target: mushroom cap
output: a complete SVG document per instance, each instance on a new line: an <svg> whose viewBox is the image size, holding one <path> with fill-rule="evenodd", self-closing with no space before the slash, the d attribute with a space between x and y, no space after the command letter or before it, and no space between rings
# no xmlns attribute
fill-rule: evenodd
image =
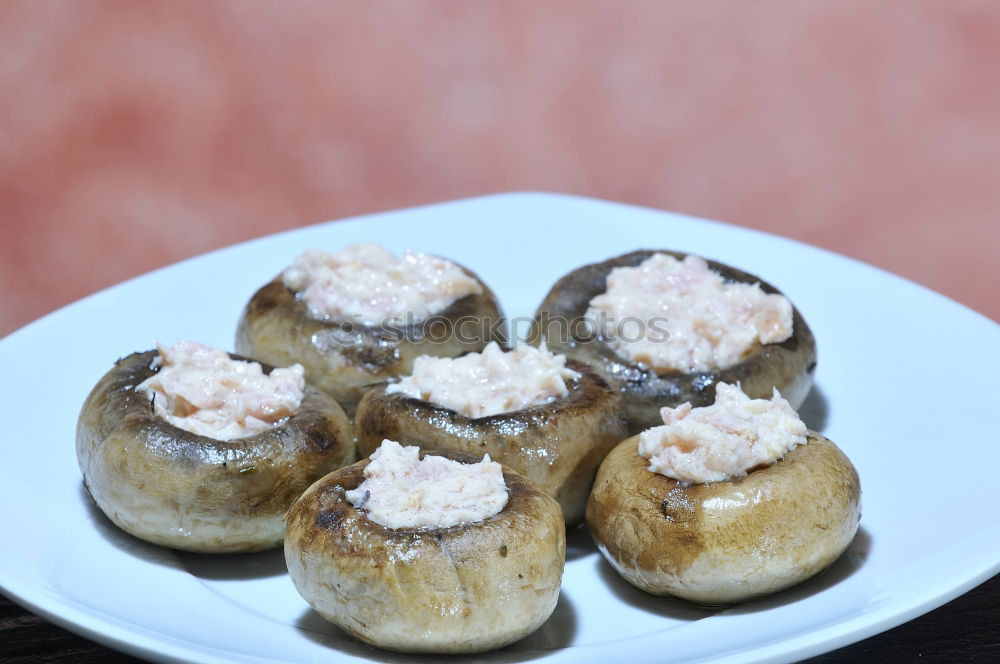
<svg viewBox="0 0 1000 664"><path fill-rule="evenodd" d="M357 459L352 426L337 402L308 384L300 407L286 420L267 431L227 442L196 434L173 425L153 413L149 400L134 387L156 372L149 365L158 352L150 351L124 357L96 384L83 405L77 424L76 451L85 486L100 509L119 527L137 537L158 545L198 552L246 552L278 547L284 535L284 513L301 492L318 478Z"/></svg>
<svg viewBox="0 0 1000 664"><path fill-rule="evenodd" d="M822 435L809 431L808 440L771 465L751 471L746 477L721 482L685 485L676 480L647 470L648 460L638 455L638 436L630 437L611 451L600 468L587 508L586 521L600 551L625 581L655 595L671 595L704 605L727 605L784 589L817 574L840 556L854 538L860 519L860 483L856 470L840 449Z"/></svg>
<svg viewBox="0 0 1000 664"><path fill-rule="evenodd" d="M297 590L320 615L362 641L381 648L405 652L468 653L500 648L533 632L552 614L558 598L565 557L565 525L557 502L526 479L505 468L503 476L509 492L508 504L497 514L479 522L435 529L409 528L391 529L371 521L346 499L346 492L362 483L366 459L317 480L289 510L285 554L289 573ZM477 457L447 452L422 451L467 463L479 462Z"/></svg>
<svg viewBox="0 0 1000 664"><path fill-rule="evenodd" d="M736 365L716 370L689 372L660 372L633 364L620 356L607 344L573 321L582 321L592 299L607 290L606 279L611 270L618 267L635 267L657 252L682 260L688 254L664 250L640 250L572 270L555 283L536 311L529 341L535 344L545 340L549 349L590 365L623 394L630 435L660 424L659 408L689 402L695 407L713 404L716 382L740 383L744 392L752 398L769 398L775 386L796 410L805 399L811 386L816 363L816 347L813 335L798 309L793 306L793 334L784 342L769 344L755 343ZM757 283L765 293L781 293L775 287L753 275L709 259L708 265L728 282Z"/></svg>
<svg viewBox="0 0 1000 664"><path fill-rule="evenodd" d="M235 344L238 352L282 367L297 362L305 367L307 380L329 394L352 416L364 392L394 376L409 373L415 358L423 353L450 358L469 351L481 351L491 340L506 345L503 313L493 293L474 272L461 268L481 285L483 292L458 299L445 309L428 317L412 321L388 321L384 324L363 324L352 321L322 320L311 317L303 301L283 283L280 275L259 289L245 306L238 324Z"/></svg>
<svg viewBox="0 0 1000 664"><path fill-rule="evenodd" d="M355 419L361 456L368 456L387 438L401 443L479 455L487 452L492 459L523 475L554 497L560 504L569 525L580 524L594 477L604 457L627 433L620 396L607 382L587 366L571 360L566 366L580 373L580 378L568 382L569 394L549 403L508 413L472 418L450 409L401 394L386 394L386 385L370 390L359 404Z"/></svg>

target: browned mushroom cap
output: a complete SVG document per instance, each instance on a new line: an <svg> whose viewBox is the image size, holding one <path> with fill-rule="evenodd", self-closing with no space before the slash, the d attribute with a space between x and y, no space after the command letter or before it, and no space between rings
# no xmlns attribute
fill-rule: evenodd
<svg viewBox="0 0 1000 664"><path fill-rule="evenodd" d="M553 613L558 597L565 558L565 527L559 506L549 495L507 468L503 471L510 498L501 512L482 521L438 529L388 528L371 521L346 500L345 492L360 485L368 459L333 473L314 484L289 510L285 554L288 570L298 592L320 615L364 642L386 649L408 652L471 653L502 647L532 633ZM452 453L424 452L468 463L478 462L480 458Z"/></svg>
<svg viewBox="0 0 1000 664"><path fill-rule="evenodd" d="M569 525L580 524L593 479L603 458L627 433L620 396L598 375L588 367L576 362L568 362L567 367L582 374L579 379L568 381L569 395L547 404L503 414L471 418L446 408L400 394L386 394L386 386L373 389L361 400L355 419L361 456L368 456L387 438L401 443L481 455L485 453L536 483L560 503Z"/></svg>
<svg viewBox="0 0 1000 664"><path fill-rule="evenodd" d="M307 486L327 473L357 459L352 427L342 409L327 395L308 385L301 406L285 421L266 432L224 442L180 429L154 414L149 400L134 387L156 372L149 365L157 353L150 351L122 358L96 385L82 407L77 426L76 451L86 487L101 510L119 527L137 537L159 545L199 552L247 552L277 547L283 539L285 511Z"/></svg>
<svg viewBox="0 0 1000 664"><path fill-rule="evenodd" d="M545 339L550 350L591 365L623 394L631 434L661 424L659 408L689 402L695 407L713 404L716 382L740 383L743 391L752 398L769 398L775 386L794 408L799 408L809 391L816 362L815 338L798 310L793 307L793 335L783 343L757 344L747 351L739 363L728 368L702 372L659 372L633 364L621 357L601 339L593 337L582 321L592 299L606 291L606 277L615 267L635 267L657 252L683 260L686 254L663 250L640 250L574 270L557 281L536 311L530 342L536 344ZM728 282L758 283L765 293L781 293L776 288L752 275L714 261L708 261L709 266Z"/></svg>
<svg viewBox="0 0 1000 664"><path fill-rule="evenodd" d="M780 590L800 582L823 570L841 555L856 534L860 517L860 485L857 473L848 458L829 439L810 431L807 444L799 445L779 461L731 481L684 486L678 481L647 470L649 461L637 453L638 436L627 439L612 451L601 466L587 508L587 523L601 552L624 579L644 591L658 595L671 595L704 605L727 605Z"/></svg>
<svg viewBox="0 0 1000 664"><path fill-rule="evenodd" d="M245 307L237 327L236 351L279 367L298 362L305 367L307 380L329 394L352 416L364 392L393 376L409 373L415 358L422 354L452 358L468 351L481 351L491 340L505 345L504 318L494 294L473 272L461 268L481 285L482 293L469 295L456 301L444 310L426 318L406 324L402 321L365 325L353 321L321 320L311 317L304 303L283 283L280 275L257 291Z"/></svg>

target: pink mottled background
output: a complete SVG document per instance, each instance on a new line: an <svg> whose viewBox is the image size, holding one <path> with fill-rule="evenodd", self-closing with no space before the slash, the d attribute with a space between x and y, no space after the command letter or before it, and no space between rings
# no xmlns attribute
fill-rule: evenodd
<svg viewBox="0 0 1000 664"><path fill-rule="evenodd" d="M1000 181L1000 3L958 0L904 2L763 0L758 2L554 1L205 2L8 0L0 4L0 335L88 293L164 264L253 236L331 218L499 191L527 189L569 192L684 212L780 233L862 259L909 277L999 320Z"/></svg>

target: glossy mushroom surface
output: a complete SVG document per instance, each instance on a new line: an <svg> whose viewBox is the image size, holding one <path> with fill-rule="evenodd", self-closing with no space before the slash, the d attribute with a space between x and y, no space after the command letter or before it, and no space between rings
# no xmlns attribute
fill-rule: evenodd
<svg viewBox="0 0 1000 664"><path fill-rule="evenodd" d="M322 320L310 316L306 305L282 281L281 274L257 291L245 307L239 320L236 337L236 351L276 366L285 366L298 362L305 367L307 381L329 394L352 416L364 392L393 376L408 373L415 358L422 354L451 357L470 351L481 351L491 340L506 344L503 315L495 295L473 272L462 269L480 284L483 292L462 297L443 310L425 318L412 321L388 321L377 324L364 324L354 321Z"/></svg>
<svg viewBox="0 0 1000 664"><path fill-rule="evenodd" d="M647 470L649 461L638 454L638 436L625 440L609 454L600 468L587 508L587 524L603 556L627 582L651 594L676 596L703 605L728 605L787 588L821 572L842 554L855 536L860 520L860 482L855 468L839 448L820 434L808 432L808 443L799 445L781 459L742 478L706 484L684 485L676 480Z"/></svg>
<svg viewBox="0 0 1000 664"><path fill-rule="evenodd" d="M558 599L565 556L565 529L560 506L542 490L509 469L503 471L510 498L501 512L482 521L443 528L388 528L370 520L347 500L346 493L361 484L367 459L333 473L315 483L289 510L285 554L289 573L297 590L320 615L369 645L402 652L471 653L502 647L535 631L552 613ZM443 452L425 452L468 463L478 462L482 457Z"/></svg>
<svg viewBox="0 0 1000 664"><path fill-rule="evenodd" d="M664 253L682 261L687 254L663 250L640 250L576 269L559 279L546 296L536 312L530 338L530 343L539 344L544 338L549 349L590 365L623 394L631 434L660 424L659 408L689 402L695 407L709 405L714 401L715 386L717 382L739 383L744 392L753 398L769 398L775 386L795 409L801 405L810 389L816 364L816 347L813 335L798 309L793 306L793 335L784 342L769 344L755 343L736 365L720 369L692 372L678 371L660 372L634 364L620 356L583 323L591 299L607 291L606 278L613 268L637 266L655 253ZM765 293L781 293L775 287L748 273L714 261L707 261L711 269L722 275L726 282L758 283Z"/></svg>
<svg viewBox="0 0 1000 664"><path fill-rule="evenodd" d="M484 453L528 478L559 501L569 525L580 524L594 476L604 457L627 433L620 396L604 379L579 362L568 362L567 367L580 373L580 378L567 381L568 395L546 404L502 414L472 418L447 408L398 393L388 395L384 386L373 389L361 400L355 420L361 456L369 455L387 438L401 443L479 455Z"/></svg>
<svg viewBox="0 0 1000 664"><path fill-rule="evenodd" d="M76 450L85 485L98 507L120 528L146 541L182 550L223 553L256 551L279 546L284 534L284 513L297 497L318 478L357 459L352 425L339 405L327 395L307 385L302 403L290 417L270 430L248 437L222 441L180 429L154 414L149 399L134 388L156 371L149 366L158 353L150 351L131 355L118 361L91 391L82 408L77 425Z"/></svg>

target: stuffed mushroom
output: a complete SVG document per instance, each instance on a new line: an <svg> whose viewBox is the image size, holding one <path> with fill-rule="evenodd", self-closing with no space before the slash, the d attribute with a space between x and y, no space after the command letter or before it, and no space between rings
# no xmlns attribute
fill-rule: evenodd
<svg viewBox="0 0 1000 664"><path fill-rule="evenodd" d="M688 403L677 409L666 409L669 423L625 440L611 451L601 466L587 508L587 524L603 556L626 581L650 594L675 596L702 605L728 605L782 590L817 574L837 559L853 540L859 525L861 489L858 474L846 455L828 439L779 413L781 397L753 401L729 395L720 397L724 402L734 398L764 417L756 424L748 424L747 411L719 416L714 424L698 414L711 408L691 409ZM792 448L773 461L761 449L794 430ZM707 442L704 438L743 436L743 441ZM657 438L666 440L666 445L653 452ZM688 428L679 430L670 427L678 422ZM720 389L737 389L721 384Z"/></svg>
<svg viewBox="0 0 1000 664"><path fill-rule="evenodd" d="M491 339L505 344L504 319L494 294L474 273L448 260L409 251L401 260L376 244L353 245L333 254L311 249L302 254L293 265L255 293L242 312L236 335L236 351L278 366L299 362L306 368L306 379L329 394L352 416L364 391L410 369L414 358L421 354L450 357L482 349Z"/></svg>
<svg viewBox="0 0 1000 664"><path fill-rule="evenodd" d="M816 363L816 349L813 335L799 311L782 297L777 289L754 276L720 263L672 251L640 250L577 269L562 277L552 288L536 311L531 337L532 344L545 341L550 349L591 365L623 394L631 434L657 424L659 407L689 402L696 406L710 404L717 382L739 383L750 396L765 397L776 387L796 409L809 392Z"/></svg>
<svg viewBox="0 0 1000 664"><path fill-rule="evenodd" d="M447 452L418 452L387 440L373 457L337 471L313 484L289 511L285 553L289 573L298 592L318 613L348 633L370 645L403 652L470 653L502 647L531 633L550 617L557 603L565 557L565 528L558 503L531 482L486 458ZM405 479L405 490L382 481L370 486L372 470L377 464L404 463L385 472ZM487 477L452 477L453 465ZM430 461L436 462L432 469L419 469ZM494 487L482 486L499 483L499 501ZM398 501L384 494L403 494Z"/></svg>
<svg viewBox="0 0 1000 664"><path fill-rule="evenodd" d="M276 387L268 385L264 394L238 392L247 380L264 382L285 370L262 366L192 342L182 342L173 347L133 354L118 361L93 389L82 406L76 433L76 451L85 486L99 508L119 527L142 540L187 551L223 553L257 551L279 546L284 535L284 514L293 501L316 479L357 459L352 426L340 406L326 394L303 383L298 403L274 399ZM143 390L163 376L165 355L190 351L217 363L232 363L235 372L217 381L203 374L179 378L203 392L210 383L228 400L252 401L252 407L234 417L233 410L200 408L199 398L189 391L175 398L168 413L163 412L162 384ZM282 378L293 383L302 378L301 368L293 368Z"/></svg>
<svg viewBox="0 0 1000 664"><path fill-rule="evenodd" d="M361 401L355 418L360 454L370 454L385 438L439 449L476 454L486 453L536 483L559 501L569 525L580 524L594 476L605 455L627 434L620 395L601 377L584 365L527 345L506 353L494 344L479 353L471 353L458 359L418 358L411 375L369 391Z"/></svg>

